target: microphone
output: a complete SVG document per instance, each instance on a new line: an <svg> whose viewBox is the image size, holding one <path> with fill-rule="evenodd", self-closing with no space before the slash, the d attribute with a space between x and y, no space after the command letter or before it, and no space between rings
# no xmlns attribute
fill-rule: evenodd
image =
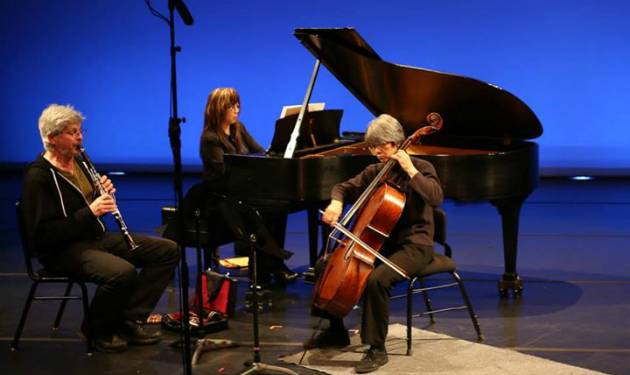
<svg viewBox="0 0 630 375"><path fill-rule="evenodd" d="M189 26L193 24L194 20L187 7L181 0L169 0L169 8L171 8L171 10L174 6L177 10L184 23L184 24Z"/></svg>

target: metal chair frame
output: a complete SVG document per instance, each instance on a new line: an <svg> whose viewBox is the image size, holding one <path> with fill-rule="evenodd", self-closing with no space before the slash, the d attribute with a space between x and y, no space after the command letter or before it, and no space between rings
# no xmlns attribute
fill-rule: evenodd
<svg viewBox="0 0 630 375"><path fill-rule="evenodd" d="M434 211L434 220L435 226L434 243L440 244L444 250L444 255L437 253L434 256L434 261L421 272L417 275L413 275L407 286L406 294L392 296L391 299L394 299L406 297L407 305L406 320L407 318L407 350L406 355L412 356L412 324L413 318L425 315L429 315L431 324L436 323L435 314L449 311L467 309L469 315L477 334L478 341L484 341L484 336L482 332L471 302L462 280L456 271L456 265L452 258L452 250L446 241L446 213L437 207ZM464 303L463 305L434 310L428 292L435 290L447 288L458 286ZM425 288L424 279L428 277L440 273L449 273L455 282L441 284ZM413 312L413 296L422 293L427 311L415 314ZM414 288L417 283L420 288Z"/></svg>
<svg viewBox="0 0 630 375"><path fill-rule="evenodd" d="M85 282L61 275L56 274L44 268L34 272L32 259L34 258L30 239L28 238L20 201L15 202L18 224L26 266L29 278L33 281L11 346L12 351L17 350L24 326L33 301L36 300L46 301L51 300L62 300L52 328L55 332L59 328L68 300L81 300L83 305L84 319L88 317L88 313L89 309L88 302L89 301L87 288ZM66 284L64 295L37 296L36 293L38 286L47 283ZM81 295L71 295L72 288L74 284L78 284L81 290ZM91 355L94 350L89 340L86 340L87 350L87 354Z"/></svg>

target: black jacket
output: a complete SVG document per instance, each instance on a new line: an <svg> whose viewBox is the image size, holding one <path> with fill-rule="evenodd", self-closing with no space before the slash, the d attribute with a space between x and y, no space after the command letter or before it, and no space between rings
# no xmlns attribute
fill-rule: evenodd
<svg viewBox="0 0 630 375"><path fill-rule="evenodd" d="M33 255L40 258L44 256L51 255L81 241L98 239L106 230L104 223L92 213L87 201L80 191L68 180L47 160L40 154L36 161L29 164L25 172L22 194L22 207L24 215L27 233L32 242ZM89 176L88 172L81 167L84 173Z"/></svg>

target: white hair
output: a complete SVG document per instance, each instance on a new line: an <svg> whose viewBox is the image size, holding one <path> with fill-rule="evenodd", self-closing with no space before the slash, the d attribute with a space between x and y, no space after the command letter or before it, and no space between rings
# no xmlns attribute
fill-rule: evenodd
<svg viewBox="0 0 630 375"><path fill-rule="evenodd" d="M70 105L66 105L50 104L42 113L39 119L39 129L41 138L45 149L50 151L51 147L48 141L48 136L60 134L68 125L75 123L81 125L85 118L81 113L76 110Z"/></svg>
<svg viewBox="0 0 630 375"><path fill-rule="evenodd" d="M397 145L405 139L404 131L401 124L393 117L387 114L382 114L369 123L365 138L366 143L371 147L379 146L388 143L392 143Z"/></svg>

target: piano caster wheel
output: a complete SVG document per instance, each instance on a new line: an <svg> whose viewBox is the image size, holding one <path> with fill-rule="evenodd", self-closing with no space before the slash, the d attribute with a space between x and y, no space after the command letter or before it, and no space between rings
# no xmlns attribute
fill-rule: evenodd
<svg viewBox="0 0 630 375"><path fill-rule="evenodd" d="M522 286L521 288L516 288L518 289L513 290L513 294L515 299L520 299L522 296L523 290Z"/></svg>
<svg viewBox="0 0 630 375"><path fill-rule="evenodd" d="M510 290L515 300L521 298L523 290L523 281L517 275L515 279L509 280L504 279L499 281L498 287L499 291L500 298L508 298Z"/></svg>

